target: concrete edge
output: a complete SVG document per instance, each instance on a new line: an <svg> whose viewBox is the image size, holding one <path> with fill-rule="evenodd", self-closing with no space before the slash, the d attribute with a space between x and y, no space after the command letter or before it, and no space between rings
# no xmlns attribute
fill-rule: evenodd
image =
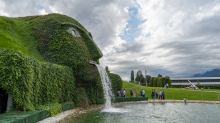
<svg viewBox="0 0 220 123"><path fill-rule="evenodd" d="M45 119L38 122L36 123L60 123L70 118L86 112L96 110L104 107L104 104L100 104L98 105L90 105L90 106L85 108L79 107L73 108L73 109L62 112L53 117L49 117ZM184 100L149 100L147 101L139 101L123 102L113 103L112 106L119 106L129 104L139 104L156 103L184 103ZM215 104L220 104L220 101L206 101L192 100L188 100L185 102L190 103L198 103Z"/></svg>

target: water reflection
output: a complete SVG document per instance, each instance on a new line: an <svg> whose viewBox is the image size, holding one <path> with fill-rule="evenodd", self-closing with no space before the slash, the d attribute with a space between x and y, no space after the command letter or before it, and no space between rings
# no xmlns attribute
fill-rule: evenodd
<svg viewBox="0 0 220 123"><path fill-rule="evenodd" d="M169 122L176 123L184 123L188 122L193 123L204 123L208 122L213 123L218 123L220 120L219 114L220 112L220 106L216 104L203 104L189 103L186 105L183 103L167 103L163 104L157 103L150 103L148 104L126 105L125 106L117 107L118 112L102 112L102 110L99 110L84 114L82 114L65 122L66 123L86 123L84 122L93 123L146 123L151 122L164 123L164 122L171 123Z"/></svg>

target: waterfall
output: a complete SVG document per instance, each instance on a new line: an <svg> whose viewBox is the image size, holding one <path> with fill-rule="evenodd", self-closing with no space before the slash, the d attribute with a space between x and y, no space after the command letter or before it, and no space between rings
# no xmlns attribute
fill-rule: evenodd
<svg viewBox="0 0 220 123"><path fill-rule="evenodd" d="M105 108L109 109L110 107L111 109L111 96L114 96L111 90L112 89L111 84L111 82L108 76L108 75L103 67L97 64L95 64L97 67L101 78L103 90L104 92L104 97L106 101L105 106Z"/></svg>

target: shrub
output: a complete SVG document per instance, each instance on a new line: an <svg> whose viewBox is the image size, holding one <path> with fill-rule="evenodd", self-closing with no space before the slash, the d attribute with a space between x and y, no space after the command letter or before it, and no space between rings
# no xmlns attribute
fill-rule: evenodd
<svg viewBox="0 0 220 123"><path fill-rule="evenodd" d="M29 57L19 52L11 50L2 50L0 53L0 87L4 89L8 93L12 94L14 106L15 109L26 110L35 110L36 105L41 105L55 103L62 103L71 101L77 103L76 92L74 81L75 81L72 71L69 67L48 63L41 63L31 57Z"/></svg>

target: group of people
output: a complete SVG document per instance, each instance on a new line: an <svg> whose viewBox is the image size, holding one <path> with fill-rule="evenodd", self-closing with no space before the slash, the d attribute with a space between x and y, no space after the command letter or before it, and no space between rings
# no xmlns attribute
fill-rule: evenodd
<svg viewBox="0 0 220 123"><path fill-rule="evenodd" d="M120 97L127 97L127 93L126 93L125 89L121 89L123 90L117 92L117 96Z"/></svg>
<svg viewBox="0 0 220 123"><path fill-rule="evenodd" d="M152 94L151 95L152 99L158 99L159 96L159 99L164 100L165 100L165 90L163 88L161 92L161 89L160 91L156 90L156 93L154 89L152 89Z"/></svg>
<svg viewBox="0 0 220 123"><path fill-rule="evenodd" d="M165 90L163 89L158 91L157 89L155 93L155 91L153 88L152 91L151 95L152 99L158 99L165 100ZM137 97L135 96L140 97L145 97L145 93L144 89L141 90L139 95L138 93L137 95L137 91L136 93L136 95L132 89L130 91L130 97ZM121 89L123 90L117 92L117 96L120 97L127 97L127 93L126 93L125 89Z"/></svg>
<svg viewBox="0 0 220 123"><path fill-rule="evenodd" d="M130 91L130 97L137 97L135 96L140 97L142 97L140 96L145 97L145 93L144 89L141 90L139 95L138 93L137 95L137 91L136 93L136 95L132 89ZM123 90L117 92L117 97L127 97L127 93L126 93L125 89L121 89Z"/></svg>
<svg viewBox="0 0 220 123"><path fill-rule="evenodd" d="M137 91L136 94L134 93L132 89L130 91L130 96L133 97L137 97L135 96L140 97L142 96L145 97L145 93L144 89L141 90L139 95L138 93L137 95Z"/></svg>

